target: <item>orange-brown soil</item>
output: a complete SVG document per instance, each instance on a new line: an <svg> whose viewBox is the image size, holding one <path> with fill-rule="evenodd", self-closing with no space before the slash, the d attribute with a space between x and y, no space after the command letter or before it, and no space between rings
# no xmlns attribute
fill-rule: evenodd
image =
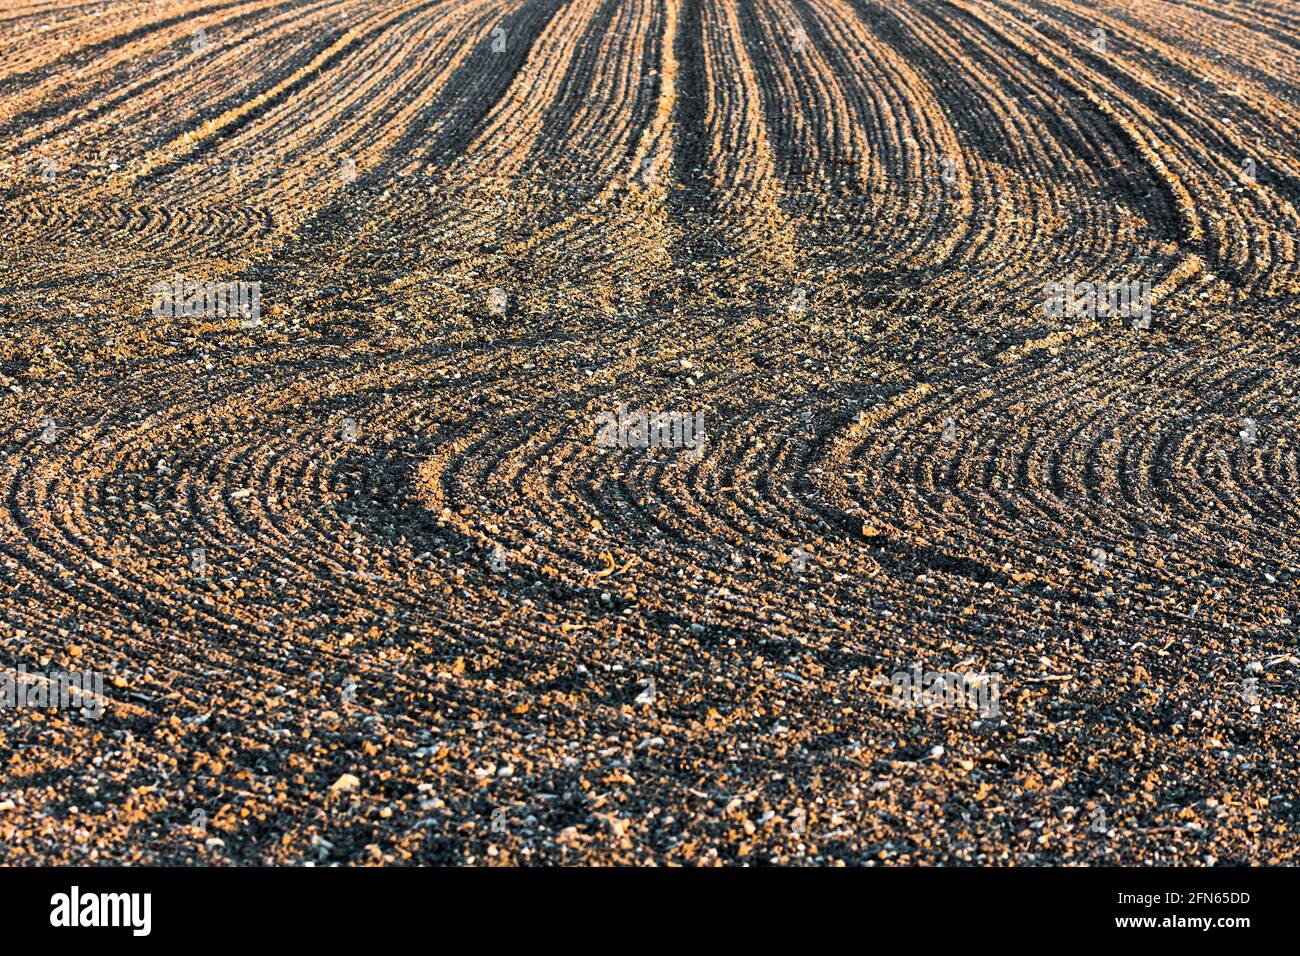
<svg viewBox="0 0 1300 956"><path fill-rule="evenodd" d="M1297 856L1298 297L1300 293L1300 12L1291 0L389 0L253 0L86 3L3 0L0 35L0 666L101 671L105 711L0 709L0 863L1293 863ZM998 676L1000 712L893 707L889 677L919 662L924 669ZM619 408L703 415L700 449L600 447L596 416ZM1044 312L1045 284L1148 281L1151 325ZM260 284L261 320L155 311L152 287L173 277Z"/></svg>

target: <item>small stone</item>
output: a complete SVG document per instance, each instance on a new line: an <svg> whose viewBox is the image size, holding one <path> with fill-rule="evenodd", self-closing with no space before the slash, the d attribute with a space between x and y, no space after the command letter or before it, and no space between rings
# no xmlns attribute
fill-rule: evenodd
<svg viewBox="0 0 1300 956"><path fill-rule="evenodd" d="M350 773L344 773L329 788L332 793L348 793L358 791L361 785L360 779Z"/></svg>

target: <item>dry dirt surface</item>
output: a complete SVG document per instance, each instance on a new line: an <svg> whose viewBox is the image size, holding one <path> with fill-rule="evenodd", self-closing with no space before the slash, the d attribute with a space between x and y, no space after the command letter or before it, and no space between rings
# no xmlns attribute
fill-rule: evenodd
<svg viewBox="0 0 1300 956"><path fill-rule="evenodd" d="M1300 173L1300 11L1292 0L273 0L2 0L0 41L0 666L102 674L95 706L0 709L0 862L248 864L1265 864L1297 861L1297 585ZM1048 282L1149 282L1151 323L1048 309ZM257 308L168 315L154 287L178 277L260 290ZM691 415L703 441L602 441L604 413ZM999 689L996 706L898 697L896 677L916 667Z"/></svg>

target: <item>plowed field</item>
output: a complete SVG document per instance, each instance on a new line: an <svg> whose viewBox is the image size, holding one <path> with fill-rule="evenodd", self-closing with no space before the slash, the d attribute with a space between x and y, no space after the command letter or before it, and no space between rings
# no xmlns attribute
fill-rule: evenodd
<svg viewBox="0 0 1300 956"><path fill-rule="evenodd" d="M1280 863L1300 856L1298 595L1300 506L1300 11L1292 0L529 0L1 1L0 6L0 666L102 673L102 715L75 708L0 710L0 863L1020 863ZM957 705L899 707L890 680L914 668L995 679L996 714ZM1146 283L1150 322L1046 308L1050 283ZM156 286L181 279L257 288L261 314L159 308ZM695 442L600 440L601 420L644 412L703 422Z"/></svg>

